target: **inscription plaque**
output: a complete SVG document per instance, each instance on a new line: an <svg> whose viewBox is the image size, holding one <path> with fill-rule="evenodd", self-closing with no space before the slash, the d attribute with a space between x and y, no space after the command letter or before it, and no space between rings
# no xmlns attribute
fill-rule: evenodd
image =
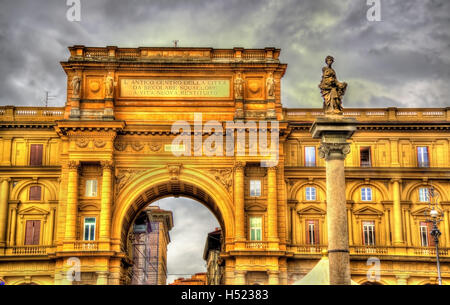
<svg viewBox="0 0 450 305"><path fill-rule="evenodd" d="M140 78L138 79L124 78L120 80L120 96L126 98L181 98L226 98L230 97L230 80L226 79L172 79L150 78Z"/></svg>

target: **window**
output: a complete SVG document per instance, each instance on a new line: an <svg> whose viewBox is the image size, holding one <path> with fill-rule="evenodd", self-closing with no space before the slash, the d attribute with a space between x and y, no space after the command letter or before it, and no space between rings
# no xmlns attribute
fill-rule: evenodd
<svg viewBox="0 0 450 305"><path fill-rule="evenodd" d="M261 196L261 180L251 180L250 183L250 196L257 197Z"/></svg>
<svg viewBox="0 0 450 305"><path fill-rule="evenodd" d="M39 245L40 243L40 220L27 220L26 223L25 234L25 238L24 245Z"/></svg>
<svg viewBox="0 0 450 305"><path fill-rule="evenodd" d="M91 180L86 180L85 196L88 197L96 197L97 195L97 180L93 179L89 179Z"/></svg>
<svg viewBox="0 0 450 305"><path fill-rule="evenodd" d="M95 240L95 232L96 218L94 217L85 217L84 220L84 240L87 241L91 241Z"/></svg>
<svg viewBox="0 0 450 305"><path fill-rule="evenodd" d="M316 188L314 187L306 187L306 200L311 201L315 201L316 199Z"/></svg>
<svg viewBox="0 0 450 305"><path fill-rule="evenodd" d="M375 244L375 225L374 221L364 221L363 224L363 241L364 245L369 246L374 246Z"/></svg>
<svg viewBox="0 0 450 305"><path fill-rule="evenodd" d="M429 189L427 188L419 188L419 201L422 202L429 202L430 198Z"/></svg>
<svg viewBox="0 0 450 305"><path fill-rule="evenodd" d="M372 201L372 189L369 187L364 187L362 188L361 189L361 200L364 201Z"/></svg>
<svg viewBox="0 0 450 305"><path fill-rule="evenodd" d="M250 217L250 240L255 241L261 241L262 239L262 217L258 216L259 217Z"/></svg>
<svg viewBox="0 0 450 305"><path fill-rule="evenodd" d="M309 146L311 147L305 147L305 166L312 167L316 166L316 158L315 149L317 149L313 146Z"/></svg>
<svg viewBox="0 0 450 305"><path fill-rule="evenodd" d="M41 199L41 186L31 186L29 192L29 200L33 200L40 201Z"/></svg>
<svg viewBox="0 0 450 305"><path fill-rule="evenodd" d="M307 237L306 239L308 244L312 245L319 244L319 227L318 220L307 220L306 223L306 233Z"/></svg>
<svg viewBox="0 0 450 305"><path fill-rule="evenodd" d="M371 167L371 151L370 147L361 147L360 152L360 166L363 167Z"/></svg>
<svg viewBox="0 0 450 305"><path fill-rule="evenodd" d="M421 246L426 247L429 245L428 232L428 224L425 222L420 222L420 230Z"/></svg>
<svg viewBox="0 0 450 305"><path fill-rule="evenodd" d="M420 234L421 246L426 247L431 246L435 246L434 238L431 236L432 224L429 222L420 222Z"/></svg>
<svg viewBox="0 0 450 305"><path fill-rule="evenodd" d="M421 147L417 147L417 153L418 163L418 167L429 167L429 155L428 148L427 146L423 146Z"/></svg>
<svg viewBox="0 0 450 305"><path fill-rule="evenodd" d="M43 144L31 144L30 147L30 163L28 163L32 166L40 166L42 165L43 153Z"/></svg>

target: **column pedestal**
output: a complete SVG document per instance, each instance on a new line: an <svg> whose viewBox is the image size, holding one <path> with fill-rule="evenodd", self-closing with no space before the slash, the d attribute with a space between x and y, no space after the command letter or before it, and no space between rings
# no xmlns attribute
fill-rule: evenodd
<svg viewBox="0 0 450 305"><path fill-rule="evenodd" d="M328 249L330 280L330 285L351 285L350 273L349 244L347 214L345 191L346 191L345 183L344 162L346 156L350 151L350 145L346 142L352 135L356 129L356 120L337 117L327 117L323 118L318 118L313 124L310 131L314 139L321 139L321 144L319 148L319 156L326 159L326 186L328 237Z"/></svg>

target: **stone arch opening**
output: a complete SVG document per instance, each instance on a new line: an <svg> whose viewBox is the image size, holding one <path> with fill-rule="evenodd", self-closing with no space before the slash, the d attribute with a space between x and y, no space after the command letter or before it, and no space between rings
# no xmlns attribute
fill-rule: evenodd
<svg viewBox="0 0 450 305"><path fill-rule="evenodd" d="M184 197L196 200L198 202L208 208L217 219L223 231L224 236L226 236L226 227L224 218L218 206L212 197L207 193L197 186L187 183L179 181L172 182L155 185L149 188L138 196L132 203L124 217L121 230L121 251L127 253L129 249L128 248L127 239L133 224L142 211L148 206L161 199L169 197Z"/></svg>

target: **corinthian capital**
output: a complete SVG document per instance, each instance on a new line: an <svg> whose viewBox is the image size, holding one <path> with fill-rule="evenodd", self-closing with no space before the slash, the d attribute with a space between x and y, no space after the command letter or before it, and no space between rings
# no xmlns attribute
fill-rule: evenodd
<svg viewBox="0 0 450 305"><path fill-rule="evenodd" d="M114 167L114 165L113 161L109 160L103 160L105 161L101 161L100 164L103 170L108 169L108 170L112 170Z"/></svg>
<svg viewBox="0 0 450 305"><path fill-rule="evenodd" d="M245 166L245 163L240 161L237 161L236 163L235 161L234 168L235 171L240 170L244 170Z"/></svg>
<svg viewBox="0 0 450 305"><path fill-rule="evenodd" d="M78 170L80 166L80 165L79 161L71 160L72 161L68 161L67 165L70 171L71 170Z"/></svg>
<svg viewBox="0 0 450 305"><path fill-rule="evenodd" d="M322 142L318 149L319 157L328 160L338 159L343 160L345 159L346 155L350 153L350 145L347 143L330 143Z"/></svg>

